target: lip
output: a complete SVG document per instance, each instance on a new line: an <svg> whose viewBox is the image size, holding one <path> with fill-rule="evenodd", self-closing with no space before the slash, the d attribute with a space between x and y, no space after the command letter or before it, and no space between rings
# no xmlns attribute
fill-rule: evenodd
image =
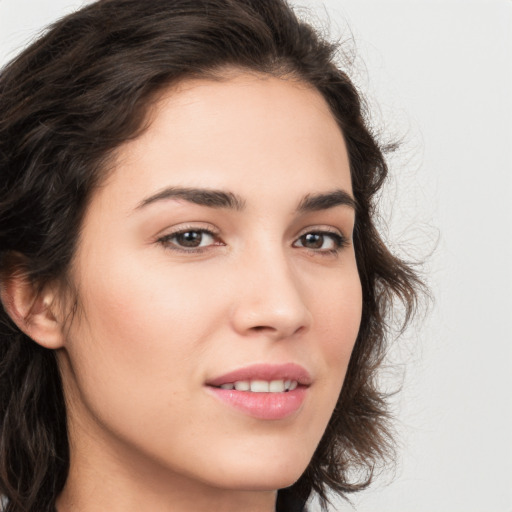
<svg viewBox="0 0 512 512"><path fill-rule="evenodd" d="M214 378L205 382L209 386L219 387L224 384L245 380L292 380L297 381L300 386L310 386L312 383L312 379L308 371L303 367L294 363L287 363L285 364L258 364L252 365L238 369Z"/></svg>
<svg viewBox="0 0 512 512"><path fill-rule="evenodd" d="M259 364L238 369L214 378L206 382L206 390L227 406L253 418L264 420L279 420L284 419L292 415L300 409L307 395L309 387L312 383L312 379L308 371L301 366L293 363L279 365ZM243 380L247 381L256 380L292 380L298 382L298 387L292 391L282 392L265 392L259 393L253 392L223 389L219 387L223 384L232 383Z"/></svg>

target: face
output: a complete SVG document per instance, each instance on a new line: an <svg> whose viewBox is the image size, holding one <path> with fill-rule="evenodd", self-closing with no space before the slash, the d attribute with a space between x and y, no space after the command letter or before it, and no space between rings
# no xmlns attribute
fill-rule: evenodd
<svg viewBox="0 0 512 512"><path fill-rule="evenodd" d="M85 216L80 241L71 272L80 305L59 355L68 404L72 449L83 458L101 454L102 464L119 465L119 471L141 472L138 478L156 474L223 489L272 490L292 484L306 468L329 420L339 394L361 319L361 290L352 240L355 216L348 159L343 137L321 94L303 84L278 78L242 74L221 81L191 80L165 93L153 109L150 125L143 135L118 149L114 170L94 195Z"/></svg>

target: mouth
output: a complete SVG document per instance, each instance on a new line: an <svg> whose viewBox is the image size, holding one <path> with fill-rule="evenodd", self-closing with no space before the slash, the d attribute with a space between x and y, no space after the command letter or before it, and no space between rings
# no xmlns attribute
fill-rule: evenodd
<svg viewBox="0 0 512 512"><path fill-rule="evenodd" d="M280 393L292 391L298 387L298 381L289 379L285 380L281 379L282 380L274 380L270 381L262 380L241 380L230 383L225 383L219 386L220 389L243 391L257 393Z"/></svg>
<svg viewBox="0 0 512 512"><path fill-rule="evenodd" d="M302 366L292 363L281 365L254 365L233 371L208 381L206 385L208 392L232 409L254 418L265 420L279 420L291 416L299 411L306 397L308 389L312 383L312 379L309 373Z"/></svg>
<svg viewBox="0 0 512 512"><path fill-rule="evenodd" d="M280 392L291 391L299 386L308 387L312 384L312 378L310 374L303 366L293 363L287 363L285 364L256 364L241 368L213 378L207 381L205 385L225 389L234 389L243 391L260 392Z"/></svg>

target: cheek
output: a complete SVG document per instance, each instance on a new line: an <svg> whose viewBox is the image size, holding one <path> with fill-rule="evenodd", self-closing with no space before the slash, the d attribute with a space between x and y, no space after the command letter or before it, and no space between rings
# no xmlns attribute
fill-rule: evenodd
<svg viewBox="0 0 512 512"><path fill-rule="evenodd" d="M330 365L337 366L348 364L349 359L359 331L362 312L362 290L358 275L354 274L340 281L340 284L329 289L322 299L318 299L319 306L318 319L319 338Z"/></svg>
<svg viewBox="0 0 512 512"><path fill-rule="evenodd" d="M196 287L182 275L166 276L162 268L151 272L127 261L121 266L118 259L118 265L111 265L108 273L100 274L91 271L81 290L80 305L83 310L72 327L67 348L71 367L67 378L75 388L85 412L80 412L79 418L97 418L120 438L140 441L137 432L166 432L155 436L158 441L172 434L176 419L187 416L187 404L198 391L192 385L200 380L198 363L201 359L208 333L214 328L219 316L214 314L211 296L195 293Z"/></svg>
<svg viewBox="0 0 512 512"><path fill-rule="evenodd" d="M209 293L200 293L206 286L213 288L212 284L202 285L202 276L192 272L175 272L170 265L151 262L146 265L143 258L130 258L120 255L103 266L109 270L100 275L90 268L88 279L82 281L88 284L81 295L83 308L87 313L88 324L91 330L110 334L104 339L121 343L125 346L131 342L142 343L148 348L156 348L170 338L178 330L181 335L186 334L188 328L192 331L198 328L197 317L207 315L214 303ZM204 307L209 304L209 308Z"/></svg>
<svg viewBox="0 0 512 512"><path fill-rule="evenodd" d="M342 388L350 359L359 330L360 326L362 310L362 293L359 275L355 274L342 281L342 285L331 289L321 302L324 306L319 313L318 336L318 341L321 348L323 362L326 363L325 380L322 384L324 388L322 394L324 407L326 412L325 421L328 421L337 401Z"/></svg>
<svg viewBox="0 0 512 512"><path fill-rule="evenodd" d="M81 279L80 303L84 313L73 330L68 348L81 386L96 393L96 382L103 383L108 375L108 386L123 387L148 400L154 388L185 394L189 391L186 386L189 381L199 379L199 366L193 362L202 360L204 351L208 349L211 334L217 332L226 314L222 309L224 301L215 273L181 270L177 272L163 256L150 261L149 266L144 258L130 258L111 250L110 260L103 255L101 268L84 268L82 273L87 275L88 279ZM93 257L88 261L99 261Z"/></svg>

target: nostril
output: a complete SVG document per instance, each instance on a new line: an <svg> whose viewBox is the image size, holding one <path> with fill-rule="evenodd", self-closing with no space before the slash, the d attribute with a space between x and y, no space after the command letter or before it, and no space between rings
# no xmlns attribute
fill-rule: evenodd
<svg viewBox="0 0 512 512"><path fill-rule="evenodd" d="M250 330L254 332L267 332L271 333L280 331L276 328L271 326L252 326ZM302 326L297 327L297 329L292 333L291 331L288 335L292 334L294 335L304 330L306 327L302 325Z"/></svg>
<svg viewBox="0 0 512 512"><path fill-rule="evenodd" d="M269 326L254 326L252 329L256 331L262 331L268 329L273 330L275 329Z"/></svg>

